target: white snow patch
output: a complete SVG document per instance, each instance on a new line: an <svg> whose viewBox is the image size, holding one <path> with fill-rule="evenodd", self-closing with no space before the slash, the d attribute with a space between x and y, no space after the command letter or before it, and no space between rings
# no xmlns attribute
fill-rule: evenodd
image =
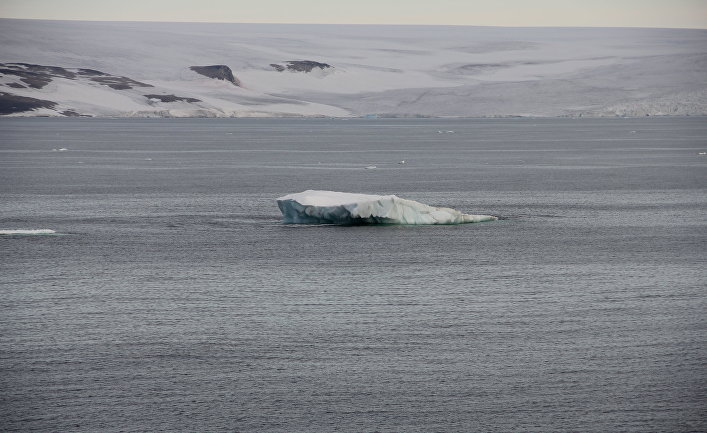
<svg viewBox="0 0 707 433"><path fill-rule="evenodd" d="M47 229L0 229L0 235L47 235L56 234L55 230Z"/></svg>

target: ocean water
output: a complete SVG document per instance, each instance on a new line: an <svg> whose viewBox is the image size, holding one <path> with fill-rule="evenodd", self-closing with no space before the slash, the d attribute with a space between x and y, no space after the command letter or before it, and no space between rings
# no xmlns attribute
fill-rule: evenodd
<svg viewBox="0 0 707 433"><path fill-rule="evenodd" d="M625 119L332 120L321 119L1 119L0 128L0 430L10 432L513 432L706 432L707 363L705 274L707 227L707 125L704 118ZM389 194L473 213L498 215L502 221L456 226L302 226L281 224L276 197L309 189Z"/></svg>

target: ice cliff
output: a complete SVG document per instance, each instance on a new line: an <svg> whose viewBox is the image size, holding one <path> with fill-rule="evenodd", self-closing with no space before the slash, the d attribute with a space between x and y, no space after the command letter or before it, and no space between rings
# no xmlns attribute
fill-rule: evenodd
<svg viewBox="0 0 707 433"><path fill-rule="evenodd" d="M403 199L393 195L372 195L325 191L308 190L300 193L290 194L276 199L283 216L283 223L306 224L342 224L346 225L361 224L394 224L419 225L472 223L497 220L495 216L465 214L453 209L433 207L411 200Z"/></svg>

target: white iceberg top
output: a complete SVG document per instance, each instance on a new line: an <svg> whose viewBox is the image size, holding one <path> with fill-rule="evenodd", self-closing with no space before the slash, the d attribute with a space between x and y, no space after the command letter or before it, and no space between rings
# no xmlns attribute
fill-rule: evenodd
<svg viewBox="0 0 707 433"><path fill-rule="evenodd" d="M288 223L319 224L458 224L497 220L495 216L464 214L454 209L433 207L415 201L402 199L394 195L373 195L325 191L308 190L301 193L290 194L277 199L278 205L283 214L283 222Z"/></svg>

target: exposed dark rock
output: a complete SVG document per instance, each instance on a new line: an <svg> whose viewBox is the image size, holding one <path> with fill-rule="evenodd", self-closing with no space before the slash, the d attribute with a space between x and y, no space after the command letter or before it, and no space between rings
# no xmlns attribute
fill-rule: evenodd
<svg viewBox="0 0 707 433"><path fill-rule="evenodd" d="M19 77L20 81L26 84L31 88L40 89L44 87L51 82L53 77L72 79L75 78L76 74L62 67L38 65L25 63L12 63L0 64L0 73L7 75L13 75ZM10 86L16 88L16 86Z"/></svg>
<svg viewBox="0 0 707 433"><path fill-rule="evenodd" d="M57 104L52 101L38 99L20 96L4 92L0 92L0 115L16 113L28 111L40 108L54 109Z"/></svg>
<svg viewBox="0 0 707 433"><path fill-rule="evenodd" d="M124 90L131 89L135 87L154 87L152 85L136 81L126 77L106 75L107 76L101 76L91 77L90 80L117 90Z"/></svg>
<svg viewBox="0 0 707 433"><path fill-rule="evenodd" d="M4 68L0 68L0 74L7 75L13 75L19 77L20 81L26 84L31 88L40 89L44 87L52 81L51 76L23 70Z"/></svg>
<svg viewBox="0 0 707 433"><path fill-rule="evenodd" d="M105 76L110 75L103 72L91 69L81 68L78 69L78 74L86 76Z"/></svg>
<svg viewBox="0 0 707 433"><path fill-rule="evenodd" d="M290 71L297 72L303 72L307 73L311 71L316 68L323 70L327 68L331 68L331 65L314 61L306 60L300 60L296 61L286 61L287 65L286 68L281 65L275 64L270 65L278 71L281 72L286 69Z"/></svg>
<svg viewBox="0 0 707 433"><path fill-rule="evenodd" d="M18 83L8 83L7 85L8 87L17 88L26 88L26 86L24 86Z"/></svg>
<svg viewBox="0 0 707 433"><path fill-rule="evenodd" d="M10 63L5 66L12 67L16 65L24 67L25 71L40 74L71 79L75 78L76 74L64 68L55 66L48 66L32 64L24 63Z"/></svg>
<svg viewBox="0 0 707 433"><path fill-rule="evenodd" d="M464 71L474 72L495 69L499 68L508 67L508 65L500 64L468 64L461 66L457 69Z"/></svg>
<svg viewBox="0 0 707 433"><path fill-rule="evenodd" d="M224 65L213 65L209 66L192 66L189 68L193 71L210 78L228 81L235 85L240 87L241 85L240 81L234 76L232 70L228 66Z"/></svg>
<svg viewBox="0 0 707 433"><path fill-rule="evenodd" d="M190 103L199 102L203 102L200 100L195 98L185 97L181 97L173 95L166 95L148 94L144 96L150 99L157 99L163 102L174 102L181 101Z"/></svg>
<svg viewBox="0 0 707 433"><path fill-rule="evenodd" d="M51 77L46 75L42 75L30 72L24 72L16 74L20 76L20 80L26 84L31 88L40 89L44 87L52 81ZM1 72L5 71L0 71Z"/></svg>
<svg viewBox="0 0 707 433"><path fill-rule="evenodd" d="M80 114L74 111L70 110L64 110L66 111L62 111L61 114L67 117L80 117Z"/></svg>
<svg viewBox="0 0 707 433"><path fill-rule="evenodd" d="M61 67L37 65L25 63L10 63L4 64L0 63L0 74L11 75L17 76L20 80L31 88L40 89L44 87L51 82L53 78L62 78L75 80L77 75L87 77L91 80L100 84L105 85L117 90L131 89L135 87L153 87L151 85L139 82L126 77L114 76L100 71L89 69L79 69L75 72ZM17 84L8 86L17 88Z"/></svg>

